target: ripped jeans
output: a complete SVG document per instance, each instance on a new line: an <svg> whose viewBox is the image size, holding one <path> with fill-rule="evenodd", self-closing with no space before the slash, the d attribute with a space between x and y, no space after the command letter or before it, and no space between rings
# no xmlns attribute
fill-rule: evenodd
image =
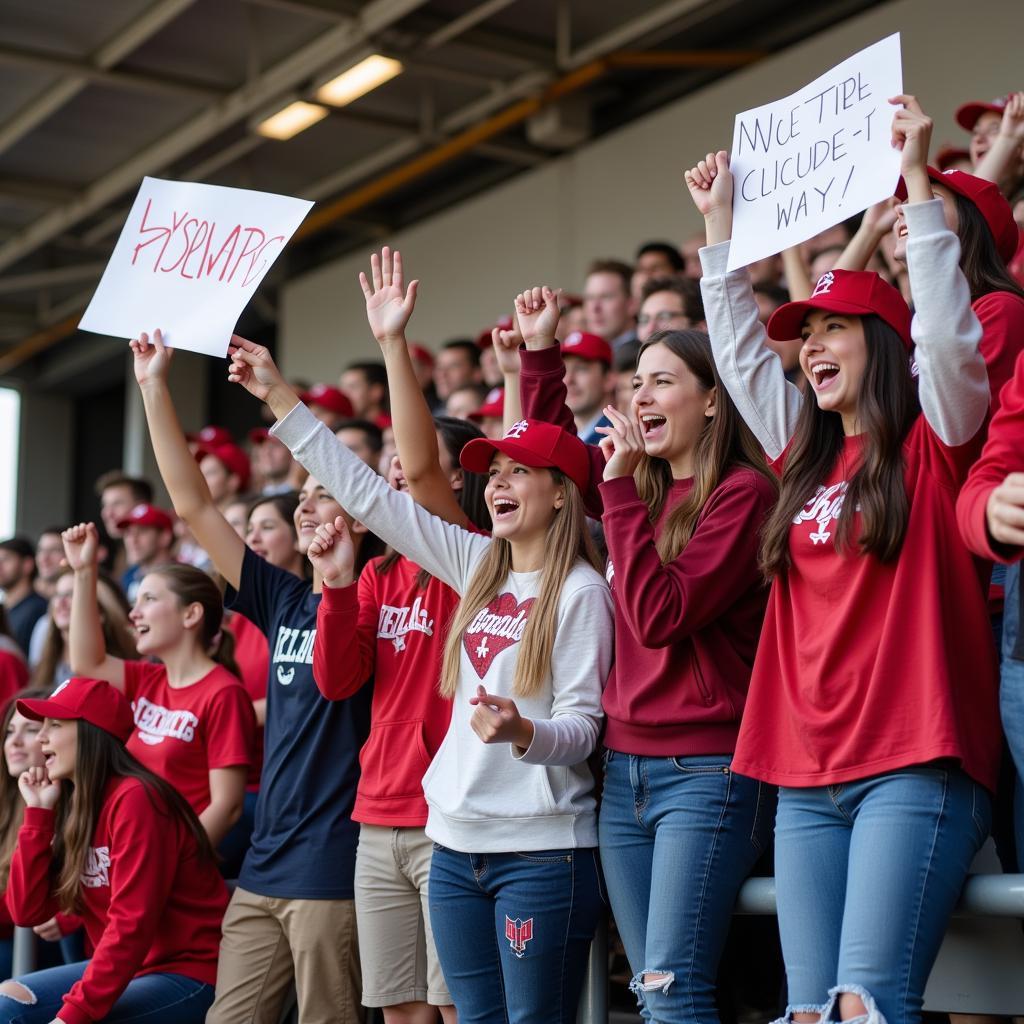
<svg viewBox="0 0 1024 1024"><path fill-rule="evenodd" d="M821 1012L823 1020L839 1020L839 996L845 992L860 996L868 1012L866 1024L919 1024L924 990L973 857L987 837L991 823L991 798L987 790L953 765L944 762L898 770L849 783L811 788L780 787L776 831L775 855L778 917L788 985L787 1020L793 1012Z"/></svg>
<svg viewBox="0 0 1024 1024"><path fill-rule="evenodd" d="M664 1024L712 1024L719 1019L715 1003L716 976L738 891L770 837L775 807L775 788L731 772L729 754L672 758L634 755L608 750L605 755L605 783L599 817L599 841L609 899L634 977L631 986L645 1019ZM644 973L660 976L644 984Z"/></svg>
<svg viewBox="0 0 1024 1024"><path fill-rule="evenodd" d="M138 1021L147 1024L202 1024L213 1001L214 986L181 975L168 973L154 973L135 977L130 982L111 1010L103 1019L110 1024L126 1024ZM47 1024L55 1018L63 1005L63 998L80 979L89 965L89 960L52 968L17 977L16 981L32 993L34 1001L24 1002L7 995L0 995L0 1024Z"/></svg>

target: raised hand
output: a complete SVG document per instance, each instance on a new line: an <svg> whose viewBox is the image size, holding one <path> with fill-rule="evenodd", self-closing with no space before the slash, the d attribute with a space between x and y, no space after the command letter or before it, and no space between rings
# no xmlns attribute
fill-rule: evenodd
<svg viewBox="0 0 1024 1024"><path fill-rule="evenodd" d="M989 533L998 543L1015 547L1024 546L1024 473L1011 473L991 492L986 507L986 521Z"/></svg>
<svg viewBox="0 0 1024 1024"><path fill-rule="evenodd" d="M709 154L692 168L684 172L684 180L697 210L706 218L718 214L727 213L731 216L733 193L733 180L729 165L729 156L725 150Z"/></svg>
<svg viewBox="0 0 1024 1024"><path fill-rule="evenodd" d="M560 316L558 300L562 291L556 291L545 285L528 289L516 296L515 303L515 318L521 335L528 349L535 350L551 347L555 342L555 334Z"/></svg>
<svg viewBox="0 0 1024 1024"><path fill-rule="evenodd" d="M228 370L228 380L239 384L256 397L266 402L279 420L298 403L298 398L282 376L267 349L237 335L233 335L229 349L231 361Z"/></svg>
<svg viewBox="0 0 1024 1024"><path fill-rule="evenodd" d="M1009 96L1003 114L999 134L1018 143L1024 140L1024 92L1015 92Z"/></svg>
<svg viewBox="0 0 1024 1024"><path fill-rule="evenodd" d="M633 475L645 450L638 423L609 405L605 407L604 414L612 425L608 427L597 427L597 432L605 435L599 445L606 459L603 475L604 481Z"/></svg>
<svg viewBox="0 0 1024 1024"><path fill-rule="evenodd" d="M354 580L355 548L343 517L337 516L333 523L322 524L316 528L315 536L308 549L308 557L315 570L321 574L325 585L331 588L349 586Z"/></svg>
<svg viewBox="0 0 1024 1024"><path fill-rule="evenodd" d="M522 718L513 700L488 693L483 685L478 685L477 694L468 701L476 707L470 720L471 728L484 743L512 743L524 749L528 748L532 742L534 732L532 720Z"/></svg>
<svg viewBox="0 0 1024 1024"><path fill-rule="evenodd" d="M99 537L96 525L90 522L75 525L62 532L61 536L65 553L65 559L69 567L74 571L93 568L98 564Z"/></svg>
<svg viewBox="0 0 1024 1024"><path fill-rule="evenodd" d="M138 338L130 341L130 347L134 356L134 373L140 387L150 383L166 380L174 350L164 346L161 329L153 332L152 341L147 333L141 333Z"/></svg>
<svg viewBox="0 0 1024 1024"><path fill-rule="evenodd" d="M514 326L510 331L497 327L492 328L492 342L498 365L504 376L517 376L521 371L521 362L520 349L523 343L523 338L518 326Z"/></svg>
<svg viewBox="0 0 1024 1024"><path fill-rule="evenodd" d="M414 309L419 282L414 280L405 288L401 253L384 245L379 256L375 252L371 257L372 288L365 274L360 271L359 280L366 302L367 319L372 332L378 343L397 341L405 342L405 329Z"/></svg>
<svg viewBox="0 0 1024 1024"><path fill-rule="evenodd" d="M901 94L888 100L890 104L903 104L894 113L891 132L891 140L893 147L901 151L901 171L908 186L908 197L913 201L921 200L910 195L913 177L915 184L927 184L927 162L933 126L933 122L924 112L915 96ZM922 198L931 198L931 191L928 185L928 196Z"/></svg>
<svg viewBox="0 0 1024 1024"><path fill-rule="evenodd" d="M861 226L865 232L869 232L880 237L888 234L892 229L897 219L896 208L896 200L890 197L867 208L864 213Z"/></svg>
<svg viewBox="0 0 1024 1024"><path fill-rule="evenodd" d="M18 787L27 807L40 808L51 810L55 808L61 795L61 787L59 782L50 779L44 765L30 768L21 774L18 781Z"/></svg>

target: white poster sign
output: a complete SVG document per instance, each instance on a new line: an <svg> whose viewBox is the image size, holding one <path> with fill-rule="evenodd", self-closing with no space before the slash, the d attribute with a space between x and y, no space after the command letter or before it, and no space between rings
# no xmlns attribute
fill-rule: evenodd
<svg viewBox="0 0 1024 1024"><path fill-rule="evenodd" d="M897 32L854 55L791 96L736 115L730 165L734 175L733 234L728 267L734 270L797 244L892 195L899 177L900 153L891 147L892 97L903 93L900 38Z"/></svg>
<svg viewBox="0 0 1024 1024"><path fill-rule="evenodd" d="M127 339L160 328L168 345L214 356L224 356L239 316L272 264L314 203L265 192L145 177L95 293L78 327L83 330Z"/></svg>

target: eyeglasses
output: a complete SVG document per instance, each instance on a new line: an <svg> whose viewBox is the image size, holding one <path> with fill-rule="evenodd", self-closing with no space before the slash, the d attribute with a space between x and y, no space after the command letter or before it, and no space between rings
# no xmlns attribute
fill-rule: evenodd
<svg viewBox="0 0 1024 1024"><path fill-rule="evenodd" d="M651 324L658 326L670 323L675 320L682 318L686 318L686 314L681 311L671 311L665 310L652 315L640 314L637 319L637 326L642 327Z"/></svg>

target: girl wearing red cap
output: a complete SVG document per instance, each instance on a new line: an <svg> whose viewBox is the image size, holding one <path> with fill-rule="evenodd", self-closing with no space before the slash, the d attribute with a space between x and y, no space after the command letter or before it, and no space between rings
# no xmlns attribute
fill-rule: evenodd
<svg viewBox="0 0 1024 1024"><path fill-rule="evenodd" d="M973 856L987 836L1001 744L988 614L974 562L956 537L954 498L978 452L989 401L987 375L957 240L933 195L925 165L930 124L904 96L892 125L909 194L905 210L908 270L917 305L914 321L898 292L872 273L836 270L820 278L810 299L779 308L768 323L771 337L803 336L800 363L809 383L804 393L786 382L777 356L766 349L747 273L726 271L732 222L732 179L726 153L712 154L685 175L707 229L702 290L718 370L743 415L781 475L780 499L764 530L761 558L773 585L733 764L735 770L780 786L776 833L776 877L779 921L789 989L787 1019L802 1022L866 1016L868 1021L910 1024L920 1019L924 987ZM920 373L917 388L908 365L912 341Z"/></svg>
<svg viewBox="0 0 1024 1024"><path fill-rule="evenodd" d="M136 728L127 746L130 752L182 793L199 816L215 847L241 814L247 775L253 757L256 723L252 705L238 678L230 648L221 629L223 606L219 590L207 574L193 567L175 564L152 569L142 578L130 618L135 631L137 652L143 658L158 658L159 662L121 659L110 654L104 641L97 604L98 533L93 523L75 525L62 534L67 562L75 574L68 644L72 671L112 683L128 697L136 715Z"/></svg>
<svg viewBox="0 0 1024 1024"><path fill-rule="evenodd" d="M75 677L59 686L50 698L18 700L18 712L44 724L36 739L45 759L44 766L29 767L20 775L19 786L26 808L10 870L7 900L15 923L25 926L38 925L60 911L81 914L94 954L89 961L38 971L0 985L0 1021L22 1024L82 1024L146 1019L157 1024L201 1024L212 1001L221 921L228 898L204 828L177 790L142 766L124 747L133 730L132 712L123 696L103 681Z"/></svg>
<svg viewBox="0 0 1024 1024"><path fill-rule="evenodd" d="M426 834L435 842L429 879L431 921L444 976L462 1023L499 1020L573 1022L600 905L594 784L586 759L595 748L601 717L599 694L611 662L611 605L606 583L590 561L581 492L590 476L585 446L561 429L535 421L518 421L501 441L474 440L462 451L461 464L468 471L489 473L486 497L493 524L493 539L445 523L389 487L342 446L287 387L265 349L238 338L228 376L267 402L278 421L273 430L311 472L326 478L354 516L462 595L446 641L441 676L441 694L453 698L452 723L422 782L428 807ZM374 267L373 288L365 281L364 293L393 288L408 298L399 263ZM342 520L317 531L342 560L348 547Z"/></svg>
<svg viewBox="0 0 1024 1024"><path fill-rule="evenodd" d="M610 424L601 448L590 446L592 477L603 481L590 494L590 506L600 515L609 552L609 576L615 601L615 664L602 697L605 714L605 777L600 814L601 857L614 917L635 975L630 986L652 1020L716 1019L716 977L738 890L770 838L774 808L774 788L733 773L731 760L767 598L758 564L758 538L778 491L758 445L718 379L707 334L694 331L661 331L651 335L640 350L629 417L607 407ZM535 288L516 297L516 312L527 348L523 356L523 403L525 412L573 429L555 336L558 313L556 296L549 288Z"/></svg>
<svg viewBox="0 0 1024 1024"><path fill-rule="evenodd" d="M432 845L424 830L428 813L420 780L448 730L452 704L437 692L447 628L459 600L456 591L396 551L368 563L356 582L345 584L351 576L343 545L323 542L310 550L310 560L324 578L324 595L318 614L312 667L320 690L331 700L347 698L372 678L371 732L360 756L361 772L353 818L361 823L355 875L355 899L359 934L363 1005L382 1008L384 1021L405 1024L436 1019L437 1007L445 1020L455 1022L455 1010L441 970L426 908ZM367 300L367 318L384 354L393 403L394 429L403 457L392 461L387 483L395 490L405 490L426 508L448 520L478 531L490 528L482 476L463 472L458 465L459 452L469 440L483 436L471 423L448 417L432 418L414 373L404 331L414 305L399 288L378 288Z"/></svg>

